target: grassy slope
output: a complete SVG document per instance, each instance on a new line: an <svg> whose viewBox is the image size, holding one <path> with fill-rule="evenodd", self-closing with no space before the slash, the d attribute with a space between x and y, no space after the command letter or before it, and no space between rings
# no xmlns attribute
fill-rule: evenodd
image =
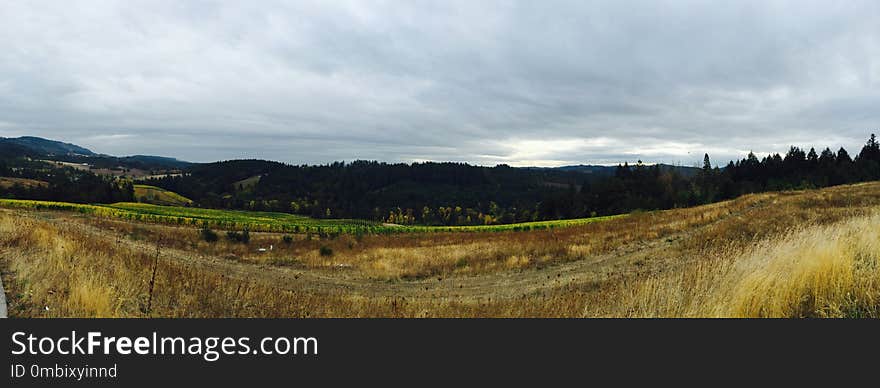
<svg viewBox="0 0 880 388"><path fill-rule="evenodd" d="M0 177L0 188L8 188L13 186L17 184L22 186L26 188L39 187L47 187L48 183L43 181L30 179L22 178Z"/></svg>
<svg viewBox="0 0 880 388"><path fill-rule="evenodd" d="M303 235L286 244L278 234L256 233L248 245L222 239L212 244L200 240L195 230L57 213L0 210L0 258L12 297L10 312L15 316L322 317L359 316L420 317L625 316L773 316L786 317L819 316L880 317L880 182L816 190L757 194L706 206L638 214L576 227L518 233L455 233L351 236L306 239ZM152 311L145 311L152 263L159 265ZM274 245L273 251L258 253L256 248ZM321 247L333 248L330 255L321 254Z"/></svg>
<svg viewBox="0 0 880 388"><path fill-rule="evenodd" d="M252 190L261 179L263 177L260 175L255 175L257 176L250 177L243 180L239 181L233 183L233 187L238 191L240 187L243 190Z"/></svg>
<svg viewBox="0 0 880 388"><path fill-rule="evenodd" d="M760 241L740 252L731 252L719 258L700 261L677 272L651 277L631 285L625 294L620 295L615 305L603 307L610 316L661 317L880 317L880 214L852 218L837 224L796 229L778 238Z"/></svg>
<svg viewBox="0 0 880 388"><path fill-rule="evenodd" d="M191 205L193 201L185 197L174 192L157 187L148 185L135 184L134 187L134 194L137 199L142 202L152 204L159 205L180 206Z"/></svg>

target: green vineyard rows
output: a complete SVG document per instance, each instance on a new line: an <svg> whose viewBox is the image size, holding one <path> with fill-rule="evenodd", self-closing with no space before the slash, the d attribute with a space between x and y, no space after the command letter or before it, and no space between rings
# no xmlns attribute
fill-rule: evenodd
<svg viewBox="0 0 880 388"><path fill-rule="evenodd" d="M578 226L619 217L611 216L564 220L542 221L513 224L469 226L406 226L383 224L371 221L352 219L319 219L284 213L209 209L171 206L164 206L140 203L120 203L105 205L26 200L0 199L0 206L8 208L19 208L41 210L71 211L96 216L144 222L235 230L247 230L258 232L303 233L336 233L359 234L458 232L493 232L538 230Z"/></svg>

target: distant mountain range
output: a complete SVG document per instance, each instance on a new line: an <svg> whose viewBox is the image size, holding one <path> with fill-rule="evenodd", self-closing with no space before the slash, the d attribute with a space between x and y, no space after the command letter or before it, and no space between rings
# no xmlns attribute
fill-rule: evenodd
<svg viewBox="0 0 880 388"><path fill-rule="evenodd" d="M538 169L540 170L547 169L570 172L577 172L598 177L605 176L610 176L614 174L618 166L588 165L571 165L569 166L553 167L549 168L539 167L528 167L531 169ZM658 164L662 172L663 171L674 171L686 177L694 176L700 169L695 167L681 166L665 164Z"/></svg>
<svg viewBox="0 0 880 388"><path fill-rule="evenodd" d="M0 137L0 156L11 157L25 156L35 158L43 158L61 161L81 163L87 163L94 166L111 168L121 166L129 168L150 169L184 169L188 167L192 167L197 164L172 158L148 155L137 155L120 157L96 153L86 148L74 144L31 136L24 136L16 138L6 138ZM613 175L617 167L613 166L591 165L572 165L559 167L526 167L525 169L552 171L576 172L598 177ZM660 164L662 171L675 171L686 177L694 176L700 169L693 167Z"/></svg>
<svg viewBox="0 0 880 388"><path fill-rule="evenodd" d="M172 158L146 155L139 155L119 157L96 153L88 149L74 144L30 136L25 136L16 138L6 138L0 137L0 157L20 157L43 158L51 160L80 163L87 163L94 166L112 168L120 166L129 168L150 169L176 169L189 167L192 163Z"/></svg>
<svg viewBox="0 0 880 388"><path fill-rule="evenodd" d="M73 144L36 137L28 136L14 138L4 138L0 137L0 145L5 150L17 150L22 153L35 154L50 156L56 155L61 156L71 156L75 155L86 156L95 156L96 154L85 148Z"/></svg>

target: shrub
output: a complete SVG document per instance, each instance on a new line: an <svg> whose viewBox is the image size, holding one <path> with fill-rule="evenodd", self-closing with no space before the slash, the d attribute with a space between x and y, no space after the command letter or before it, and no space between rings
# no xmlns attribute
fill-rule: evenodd
<svg viewBox="0 0 880 388"><path fill-rule="evenodd" d="M231 241L238 242L245 244L249 243L250 238L249 237L249 232L246 228L243 232L233 231L227 231L227 239Z"/></svg>
<svg viewBox="0 0 880 388"><path fill-rule="evenodd" d="M216 242L218 239L218 235L212 230L209 228L205 227L200 230L200 236L204 241L209 242Z"/></svg>
<svg viewBox="0 0 880 388"><path fill-rule="evenodd" d="M269 264L275 266L295 266L299 264L299 260L295 258L289 257L274 257L269 260Z"/></svg>
<svg viewBox="0 0 880 388"><path fill-rule="evenodd" d="M319 250L320 255L323 256L330 256L333 254L333 250L330 247L326 246L321 246Z"/></svg>
<svg viewBox="0 0 880 388"><path fill-rule="evenodd" d="M290 244L293 242L293 237L289 235L285 235L281 238L284 243L289 245Z"/></svg>

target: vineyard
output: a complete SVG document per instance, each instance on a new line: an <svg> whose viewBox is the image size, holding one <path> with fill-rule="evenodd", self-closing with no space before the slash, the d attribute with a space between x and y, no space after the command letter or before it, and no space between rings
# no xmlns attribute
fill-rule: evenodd
<svg viewBox="0 0 880 388"><path fill-rule="evenodd" d="M540 221L514 224L469 226L402 226L355 219L318 219L285 213L207 209L199 208L155 205L142 203L119 203L106 205L24 200L0 199L0 206L10 208L19 208L39 210L71 211L96 216L129 220L133 221L234 230L246 229L257 232L340 234L428 233L433 232L493 232L538 230L577 226L618 217L612 216L552 221Z"/></svg>

